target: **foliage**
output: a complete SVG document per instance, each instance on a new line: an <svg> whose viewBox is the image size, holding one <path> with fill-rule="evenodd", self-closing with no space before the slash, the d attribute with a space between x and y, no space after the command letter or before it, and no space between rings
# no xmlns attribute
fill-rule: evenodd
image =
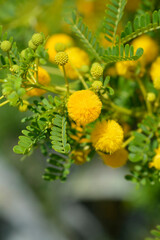
<svg viewBox="0 0 160 240"><path fill-rule="evenodd" d="M124 9L127 2L127 0L110 0L110 2L111 3L107 4L107 8L105 12L106 14L106 16L104 20L104 30L106 34L105 37L109 42L114 43L116 38L116 36L118 25L123 15Z"/></svg>
<svg viewBox="0 0 160 240"><path fill-rule="evenodd" d="M131 175L127 175L126 179L145 185L148 181L152 184L160 180L159 170L148 166L155 154L155 150L159 145L159 137L160 133L159 126L159 112L158 108L159 100L159 94L154 85L149 79L148 68L142 61L143 48L134 49L133 45L127 43L144 33L159 29L160 21L160 10L156 10L151 13L145 12L146 7L143 0L141 7L137 13L133 22L128 22L125 27L120 36L118 36L118 31L119 24L123 19L124 10L127 0L110 0L105 13L105 17L103 23L103 31L99 34L105 34L105 40L108 46L103 48L97 31L93 33L78 14L74 10L72 14L72 20L67 19L73 32L81 42L90 55L91 64L97 62L103 73L101 74L95 73L96 79L91 75L91 65L85 66L82 64L81 68L76 67L71 62L71 66L77 75L76 81L71 83L67 77L67 66L63 66L63 74L60 73L58 68L51 63L46 67L41 65L48 64L49 56L45 46L47 39L43 33L38 34L42 40L39 44L35 45L33 43L21 51L14 40L6 32L2 33L2 27L0 31L1 42L8 39L12 46L10 50L6 51L0 50L1 73L3 77L0 81L2 84L2 93L0 107L8 103L19 110L26 104L31 113L21 121L27 124L20 137L18 143L13 149L15 153L23 155L31 155L35 149L39 148L44 156L48 157L47 164L43 178L50 181L58 179L64 181L69 173L72 164L76 163L74 154L77 152L81 153L82 162L90 161L96 152L91 143L91 136L95 123L91 123L85 126L80 126L74 122L69 114L67 103L70 95L78 90L89 89L94 92L93 96L98 96L102 104L102 110L97 120L109 119L113 119L123 124L128 123L131 130L125 137L123 145L129 152L129 157L131 169ZM45 84L39 80L40 76L38 70L40 66L54 74L54 81L49 85ZM122 77L109 73L109 69L115 66L118 62L122 62L122 69L123 71L126 65L123 66L123 63L127 64L130 74ZM150 89L154 92L156 100L153 104L147 100L147 94ZM52 94L32 101L30 93L35 97L41 95L41 93ZM87 111L88 103L86 103L86 117L92 116L92 111ZM64 73L64 83L59 85L59 79L56 74L62 78ZM154 11L154 4L149 5ZM133 65L128 65L134 61ZM142 69L146 67L146 72ZM33 94L38 90L38 94Z"/></svg>
<svg viewBox="0 0 160 240"><path fill-rule="evenodd" d="M116 41L124 44L141 35L148 32L158 30L156 29L160 29L160 9L159 11L155 10L151 15L147 12L144 12L146 13L139 15L141 16L136 16L133 22L133 24L129 21L126 26L124 30L121 34L121 35L120 39L116 39L118 40Z"/></svg>
<svg viewBox="0 0 160 240"><path fill-rule="evenodd" d="M156 225L156 229L151 231L151 233L153 236L153 238L145 238L145 240L159 240L160 238L160 226L158 225L157 227Z"/></svg>

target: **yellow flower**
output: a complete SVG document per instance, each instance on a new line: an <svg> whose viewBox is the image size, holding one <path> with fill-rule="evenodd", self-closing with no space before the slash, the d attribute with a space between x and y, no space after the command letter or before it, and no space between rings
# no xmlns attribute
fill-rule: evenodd
<svg viewBox="0 0 160 240"><path fill-rule="evenodd" d="M62 34L55 34L50 37L47 42L45 48L48 49L49 59L52 63L53 62L55 61L55 57L56 53L57 53L55 49L55 45L58 43L62 43L65 44L65 45L67 48L73 46L74 44L74 43L73 39L69 36L65 34L61 33Z"/></svg>
<svg viewBox="0 0 160 240"><path fill-rule="evenodd" d="M151 78L153 82L154 86L157 90L160 90L160 70L159 72L160 66L160 57L159 57L152 63L150 71Z"/></svg>
<svg viewBox="0 0 160 240"><path fill-rule="evenodd" d="M68 78L73 79L79 78L78 77L78 75L74 69L75 68L79 70L82 66L87 65L91 64L90 63L89 57L87 53L83 50L77 47L74 47L67 49L66 52L67 53L69 58L69 62L65 65L66 74Z"/></svg>
<svg viewBox="0 0 160 240"><path fill-rule="evenodd" d="M93 145L97 151L101 151L106 153L110 153L111 154L115 152L119 149L121 148L123 141L124 133L122 128L116 121L112 120L105 121L105 120L101 122L99 122L97 123L91 135L91 140Z"/></svg>
<svg viewBox="0 0 160 240"><path fill-rule="evenodd" d="M145 65L146 64L150 63L157 57L159 49L157 42L150 37L151 36L145 35L143 35L139 37L134 40L133 41L132 43L134 47L135 51L139 48L143 48L144 52L142 56L139 60L141 63Z"/></svg>
<svg viewBox="0 0 160 240"><path fill-rule="evenodd" d="M38 82L42 85L46 86L49 85L51 80L49 75L47 71L41 67L38 67ZM42 89L36 88L34 88L32 89L28 91L27 90L27 95L32 96L40 96L44 94L45 92L46 94L46 91Z"/></svg>
<svg viewBox="0 0 160 240"><path fill-rule="evenodd" d="M154 151L156 151L156 155L154 156L153 161L149 163L149 167L152 168L150 167L154 167L158 170L160 170L160 146L159 148Z"/></svg>
<svg viewBox="0 0 160 240"><path fill-rule="evenodd" d="M136 68L137 62L138 61L123 61L121 62L117 62L115 66L116 68L117 74L121 76L125 76L127 78L131 77L134 73Z"/></svg>
<svg viewBox="0 0 160 240"><path fill-rule="evenodd" d="M26 112L28 108L29 102L25 100L23 100L23 101L19 106L18 108L20 112Z"/></svg>
<svg viewBox="0 0 160 240"><path fill-rule="evenodd" d="M105 164L113 168L121 167L122 166L126 164L128 158L128 154L127 150L126 150L123 148L122 148L118 150L117 151L110 155L111 154L107 154L100 152L97 153L100 155L103 160L104 164Z"/></svg>
<svg viewBox="0 0 160 240"><path fill-rule="evenodd" d="M85 149L81 150L73 150L71 154L72 154L72 159L73 159L75 164L80 165L86 162L87 160L87 155L89 154L90 150L88 149L85 150Z"/></svg>
<svg viewBox="0 0 160 240"><path fill-rule="evenodd" d="M89 90L79 90L81 91L77 91L70 96L68 102L68 106L67 104L69 116L78 124L83 125L85 125L94 121L98 118L101 112L102 104L98 97L93 91Z"/></svg>

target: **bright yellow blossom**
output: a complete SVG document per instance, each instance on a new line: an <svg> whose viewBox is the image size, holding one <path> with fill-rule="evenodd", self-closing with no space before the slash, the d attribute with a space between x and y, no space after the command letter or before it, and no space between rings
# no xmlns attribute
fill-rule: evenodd
<svg viewBox="0 0 160 240"><path fill-rule="evenodd" d="M66 54L67 52L69 58L69 62L65 65L66 74L68 78L73 79L79 78L78 77L78 75L76 71L74 70L76 69L80 70L81 67L85 65L89 65L90 63L89 57L87 53L83 50L77 47L71 47L73 48L69 48L66 50Z"/></svg>
<svg viewBox="0 0 160 240"><path fill-rule="evenodd" d="M42 85L47 86L49 85L51 80L49 75L47 71L41 67L38 67L38 82ZM45 92L46 94L46 91L42 89L36 88L34 88L32 89L28 91L27 90L27 95L32 96L40 96L44 94ZM34 76L36 77L35 74Z"/></svg>
<svg viewBox="0 0 160 240"><path fill-rule="evenodd" d="M74 43L73 39L69 36L65 34L61 33L59 34L55 34L50 37L47 42L45 48L48 49L49 59L52 63L53 62L55 61L55 57L56 53L57 53L55 49L55 45L58 43L62 43L65 44L65 45L67 48L73 46L74 44Z"/></svg>
<svg viewBox="0 0 160 240"><path fill-rule="evenodd" d="M97 123L91 135L91 140L93 145L97 151L101 151L103 152L112 154L113 153L119 149L121 148L123 141L124 133L122 128L116 121L112 120L105 121L105 120L101 122L99 122Z"/></svg>
<svg viewBox="0 0 160 240"><path fill-rule="evenodd" d="M122 148L118 150L117 151L110 155L111 154L107 154L100 152L97 153L101 156L101 157L103 160L104 164L105 164L113 168L117 168L122 166L126 164L128 158L128 154L127 150L126 150L123 148Z"/></svg>
<svg viewBox="0 0 160 240"><path fill-rule="evenodd" d="M83 125L85 125L94 121L98 118L101 112L102 104L98 97L93 91L89 90L79 90L81 91L77 91L70 96L67 104L69 116L78 124Z"/></svg>
<svg viewBox="0 0 160 240"><path fill-rule="evenodd" d="M120 61L122 62L117 62L116 65L115 64L117 74L121 76L125 76L127 78L133 77L132 76L134 73L136 68L137 62L138 61Z"/></svg>
<svg viewBox="0 0 160 240"><path fill-rule="evenodd" d="M147 35L143 35L139 37L134 40L133 40L132 44L134 47L135 51L139 48L143 48L144 52L142 56L139 60L143 66L144 65L150 63L157 57L159 50L159 48L157 42L149 36Z"/></svg>
<svg viewBox="0 0 160 240"><path fill-rule="evenodd" d="M87 155L89 154L90 150L88 149L85 150L85 149L81 150L73 150L71 153L72 159L73 159L75 164L79 165L84 164L87 160Z"/></svg>
<svg viewBox="0 0 160 240"><path fill-rule="evenodd" d="M154 156L153 161L149 163L149 167L152 168L150 167L154 167L158 170L160 170L160 146L159 148L154 151L156 151L156 155Z"/></svg>
<svg viewBox="0 0 160 240"><path fill-rule="evenodd" d="M157 90L160 90L160 69L159 71L160 67L160 57L159 57L152 63L150 71L151 78L153 82L154 86Z"/></svg>

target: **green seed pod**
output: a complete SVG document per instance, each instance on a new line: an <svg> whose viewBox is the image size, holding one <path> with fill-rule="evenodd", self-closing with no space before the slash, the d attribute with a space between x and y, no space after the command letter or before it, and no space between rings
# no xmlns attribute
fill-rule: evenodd
<svg viewBox="0 0 160 240"><path fill-rule="evenodd" d="M99 79L103 74L103 70L102 66L98 63L93 63L92 67L91 68L91 74L94 79Z"/></svg>
<svg viewBox="0 0 160 240"><path fill-rule="evenodd" d="M34 35L33 33L32 39L31 39L33 44L37 46L41 45L43 42L44 41L43 36L41 33L35 33Z"/></svg>
<svg viewBox="0 0 160 240"><path fill-rule="evenodd" d="M156 97L156 96L153 92L149 92L147 95L147 99L150 103L151 102L155 101Z"/></svg>
<svg viewBox="0 0 160 240"><path fill-rule="evenodd" d="M92 87L95 91L99 91L102 87L102 82L100 81L95 81L92 83Z"/></svg>
<svg viewBox="0 0 160 240"><path fill-rule="evenodd" d="M66 50L66 45L62 43L56 43L55 48L56 52L62 52Z"/></svg>
<svg viewBox="0 0 160 240"><path fill-rule="evenodd" d="M65 65L68 61L68 56L66 52L58 52L55 57L55 61L57 65L61 65L61 66Z"/></svg>
<svg viewBox="0 0 160 240"><path fill-rule="evenodd" d="M34 50L36 50L37 46L33 44L32 40L31 39L28 43L29 48L30 48Z"/></svg>
<svg viewBox="0 0 160 240"><path fill-rule="evenodd" d="M1 42L1 50L5 52L7 52L11 49L12 45L10 41L4 40L6 41Z"/></svg>

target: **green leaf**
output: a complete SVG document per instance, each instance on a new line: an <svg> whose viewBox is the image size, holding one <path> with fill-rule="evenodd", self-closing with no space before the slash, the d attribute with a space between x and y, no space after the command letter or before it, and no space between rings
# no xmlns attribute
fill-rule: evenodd
<svg viewBox="0 0 160 240"><path fill-rule="evenodd" d="M145 13L139 16L136 16L133 22L133 27L130 27L130 31L128 31L128 28L124 28L126 29L121 33L121 37L119 40L119 42L124 44L141 35L148 32L153 31L160 29L160 9L159 11L155 10L151 15L151 19L150 16L150 14L145 12ZM128 22L127 27L129 23L130 25L130 22ZM151 21L152 18L152 23ZM118 44L118 41L117 42Z"/></svg>
<svg viewBox="0 0 160 240"><path fill-rule="evenodd" d="M104 31L106 34L105 38L109 41L113 43L115 42L116 36L118 25L123 15L124 9L127 2L127 0L110 0L109 5L108 3L107 8L105 12L106 14L103 25L104 25Z"/></svg>
<svg viewBox="0 0 160 240"><path fill-rule="evenodd" d="M54 118L53 121L53 126L51 130L51 134L50 138L52 141L52 148L56 151L62 153L69 153L70 149L70 145L67 143L66 126L66 121L65 117L61 117L61 116L57 114Z"/></svg>

